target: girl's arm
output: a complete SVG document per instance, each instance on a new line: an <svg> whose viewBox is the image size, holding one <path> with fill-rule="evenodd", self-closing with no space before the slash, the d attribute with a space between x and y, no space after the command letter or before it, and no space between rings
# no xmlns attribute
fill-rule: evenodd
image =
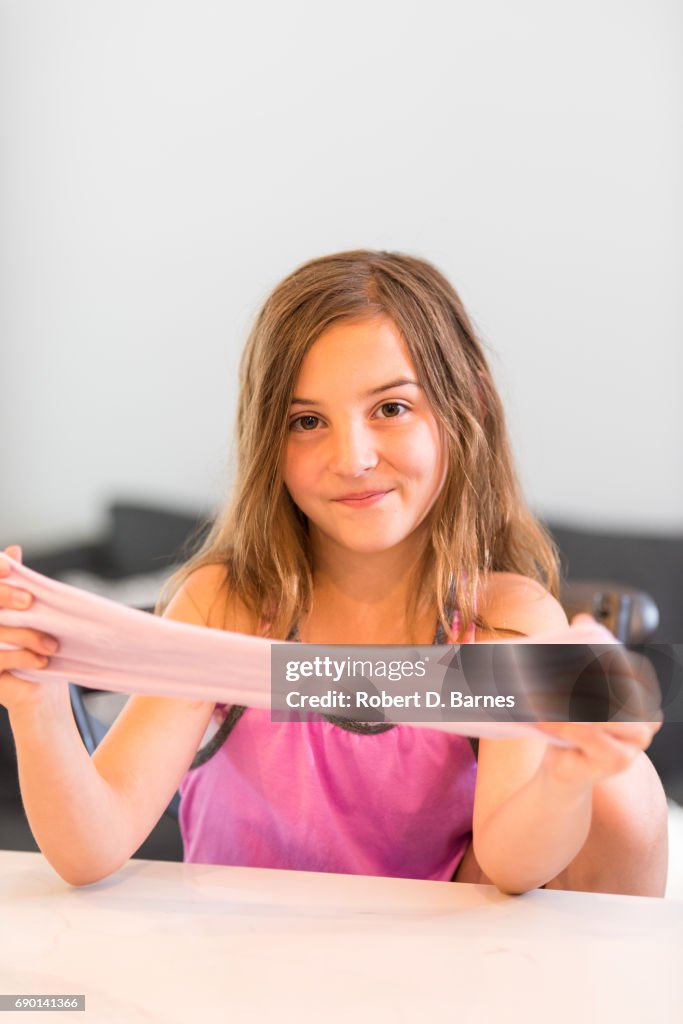
<svg viewBox="0 0 683 1024"><path fill-rule="evenodd" d="M125 719L125 725L118 725L118 751L130 760L103 774L87 752L74 721L66 691L64 704L58 714L44 706L32 712L20 711L10 713L10 724L15 738L20 789L26 817L39 848L58 874L71 885L85 885L99 880L120 868L135 852L157 823L193 758L210 719L214 704L131 696L113 727Z"/></svg>
<svg viewBox="0 0 683 1024"><path fill-rule="evenodd" d="M503 891L516 894L543 885L559 874L577 856L588 836L592 819L594 783L628 768L636 785L651 766L643 753L660 723L554 723L542 727L575 743L578 749L568 750L546 744L542 739L502 740L480 740L473 829L474 851L482 871ZM565 628L568 620L557 601L531 581L504 573L491 584L486 610L488 621L512 631L529 635ZM624 814L623 807L606 808L609 814ZM478 640L493 641L493 636L478 634Z"/></svg>
<svg viewBox="0 0 683 1024"><path fill-rule="evenodd" d="M561 872L581 849L588 835L592 813L592 786L563 784L545 774L542 765L547 744L542 740L488 740L480 739L473 830L474 851L482 871L502 892L519 893L542 886Z"/></svg>
<svg viewBox="0 0 683 1024"><path fill-rule="evenodd" d="M562 872L579 853L587 838L599 795L601 823L605 830L637 838L642 822L649 817L656 818L666 806L662 784L644 751L659 725L655 723L553 723L564 727L560 735L577 743L577 749L566 751L552 746L535 752L528 741L480 741L479 755L481 786L475 800L473 839L475 854L482 870L498 888L507 893L519 893L542 886ZM596 782L623 772L624 785L593 790ZM570 773L558 767L565 756L576 762Z"/></svg>
<svg viewBox="0 0 683 1024"><path fill-rule="evenodd" d="M21 794L27 818L40 849L62 878L73 885L90 884L116 871L132 856L157 823L190 765L208 725L215 704L208 702L140 696L131 697L91 758L87 753L75 724L65 683L57 691L47 682L40 685L50 698L41 701L23 702L9 708L10 721L16 744ZM205 626L212 571L218 567L208 566L194 572L172 600L165 613L168 618Z"/></svg>

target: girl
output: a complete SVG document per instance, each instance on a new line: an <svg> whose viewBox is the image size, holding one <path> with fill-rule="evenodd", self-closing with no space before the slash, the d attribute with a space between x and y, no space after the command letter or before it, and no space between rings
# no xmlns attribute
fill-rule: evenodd
<svg viewBox="0 0 683 1024"><path fill-rule="evenodd" d="M155 612L202 626L312 643L375 644L494 641L555 631L567 642L606 642L604 629L584 615L569 625L558 601L558 553L525 506L516 483L502 409L480 342L452 285L429 262L393 252L352 251L314 260L298 268L274 290L257 317L243 356L237 424L238 470L232 499L196 555L171 578ZM541 738L471 742L462 737L408 726L359 726L322 714L303 722L271 722L269 712L183 700L132 696L91 759L83 747L71 713L67 686L28 683L11 674L51 650L36 630L0 628L0 638L22 649L0 653L0 699L10 711L26 814L38 843L61 877L76 886L93 882L121 868L148 835L179 786L185 860L490 883L511 894L539 886L663 896L667 871L666 802L662 787L645 753L658 723L550 723L544 728L573 742L572 750L548 744ZM212 720L219 729L198 753ZM9 602L9 587L0 585L0 604Z"/></svg>

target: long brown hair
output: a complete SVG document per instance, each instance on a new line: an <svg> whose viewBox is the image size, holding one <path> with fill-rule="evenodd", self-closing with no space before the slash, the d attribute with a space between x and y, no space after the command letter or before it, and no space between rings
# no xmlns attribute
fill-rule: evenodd
<svg viewBox="0 0 683 1024"><path fill-rule="evenodd" d="M307 520L286 491L282 476L291 399L304 356L326 328L341 321L390 317L408 346L421 385L446 438L448 468L445 483L431 511L431 535L418 562L407 615L411 622L424 594L435 596L440 620L448 636L447 597L453 583L463 630L474 620L481 628L494 628L475 612L475 595L483 577L493 571L510 571L538 580L557 598L559 591L559 559L554 541L526 507L517 481L501 402L480 342L459 297L450 282L429 262L403 253L357 250L322 257L303 264L275 287L258 314L242 355L236 431L237 463L233 494L194 555L167 581L154 612L160 615L191 572L206 564L224 564L228 587L264 625L264 634L283 638L311 605L313 590Z"/></svg>

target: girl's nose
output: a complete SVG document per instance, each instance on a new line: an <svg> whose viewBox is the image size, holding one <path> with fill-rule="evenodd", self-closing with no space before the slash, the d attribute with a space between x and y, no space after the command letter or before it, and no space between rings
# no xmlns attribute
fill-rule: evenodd
<svg viewBox="0 0 683 1024"><path fill-rule="evenodd" d="M330 443L330 454L329 467L332 471L341 475L356 475L374 467L378 460L375 442L371 431L362 424L351 424L331 432Z"/></svg>

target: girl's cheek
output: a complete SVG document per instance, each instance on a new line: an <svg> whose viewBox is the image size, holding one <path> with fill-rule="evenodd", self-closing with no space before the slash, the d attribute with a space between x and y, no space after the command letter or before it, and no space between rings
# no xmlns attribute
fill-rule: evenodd
<svg viewBox="0 0 683 1024"><path fill-rule="evenodd" d="M392 452L406 464L420 466L424 469L425 465L430 459L432 448L432 442L428 432L419 432L400 438L396 438L396 444L392 445Z"/></svg>
<svg viewBox="0 0 683 1024"><path fill-rule="evenodd" d="M307 491L314 483L321 469L320 460L312 458L310 453L296 452L287 457L285 464L285 480L294 491Z"/></svg>

